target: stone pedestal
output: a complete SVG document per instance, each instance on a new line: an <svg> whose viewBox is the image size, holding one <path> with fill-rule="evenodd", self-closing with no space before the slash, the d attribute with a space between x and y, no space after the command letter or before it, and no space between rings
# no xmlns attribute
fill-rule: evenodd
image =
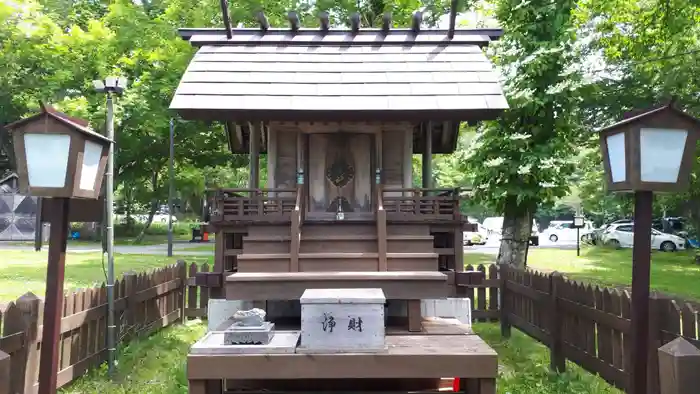
<svg viewBox="0 0 700 394"><path fill-rule="evenodd" d="M208 305L207 318L208 331L215 331L227 320L237 312L241 310L247 310L252 308L252 302L248 301L231 300L221 299L209 299Z"/></svg>
<svg viewBox="0 0 700 394"><path fill-rule="evenodd" d="M224 344L224 332L218 332L214 331L207 334L190 348L190 354L204 355L209 354L294 354L299 340L299 331L277 331L268 345L239 345L233 346Z"/></svg>
<svg viewBox="0 0 700 394"><path fill-rule="evenodd" d="M301 345L296 351L302 353L367 352L377 352L386 350L384 309L385 297L381 289L307 289L300 300L301 304Z"/></svg>
<svg viewBox="0 0 700 394"><path fill-rule="evenodd" d="M274 329L274 323L264 322L262 326L257 327L245 326L239 326L233 325L225 330L224 331L224 345L265 345L269 344L275 334Z"/></svg>

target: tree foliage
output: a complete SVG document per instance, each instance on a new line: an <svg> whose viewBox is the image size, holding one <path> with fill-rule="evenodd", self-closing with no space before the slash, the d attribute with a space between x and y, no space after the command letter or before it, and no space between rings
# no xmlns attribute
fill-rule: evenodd
<svg viewBox="0 0 700 394"><path fill-rule="evenodd" d="M524 266L526 247L533 215L539 203L550 203L566 194L569 189L569 177L574 169L571 161L578 133L575 107L578 101L576 89L579 85L576 73L569 70L574 60L573 45L575 34L571 13L576 3L569 0L537 0L526 2L511 0L499 0L496 9L496 16L506 33L495 46L494 60L504 75L504 88L510 107L498 120L486 123L480 128L471 150L465 158L466 170L474 175L475 198L504 213L504 239L499 261Z"/></svg>

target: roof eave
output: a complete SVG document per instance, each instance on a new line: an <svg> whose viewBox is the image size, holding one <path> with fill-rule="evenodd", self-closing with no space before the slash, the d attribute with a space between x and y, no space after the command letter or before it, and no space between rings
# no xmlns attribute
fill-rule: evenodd
<svg viewBox="0 0 700 394"><path fill-rule="evenodd" d="M362 28L359 32L355 33L349 29L336 29L325 32L316 28L302 28L294 33L295 35L306 34L320 35L345 34L354 34L358 35L367 34L384 34L383 30L379 28ZM487 36L492 40L498 40L503 34L503 29L497 28L476 28L472 29L455 29L455 37L466 35L483 35ZM188 41L193 35L226 35L226 28L179 28L178 32L181 38ZM233 35L242 34L261 33L260 28L236 28L231 30ZM426 30L422 30L417 34L443 34L447 37L448 29L430 29ZM284 33L289 34L293 32L287 28L270 28L263 34L279 34ZM390 30L388 34L397 33L403 34L414 32L409 28L396 28Z"/></svg>
<svg viewBox="0 0 700 394"><path fill-rule="evenodd" d="M351 122L358 121L367 122L432 121L474 122L497 119L506 108L497 108L461 109L431 110L349 110L345 111L331 110L272 110L266 109L254 110L210 109L184 108L170 107L186 120L204 120L242 122L275 121L286 121L301 122L308 121Z"/></svg>

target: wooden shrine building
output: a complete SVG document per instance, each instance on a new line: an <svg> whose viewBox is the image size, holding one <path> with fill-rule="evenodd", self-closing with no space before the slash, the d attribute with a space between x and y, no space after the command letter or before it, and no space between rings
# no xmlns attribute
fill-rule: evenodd
<svg viewBox="0 0 700 394"><path fill-rule="evenodd" d="M180 29L181 36L198 48L177 89L170 107L185 119L220 121L226 125L230 151L250 156L250 183L247 189L223 189L215 191L209 227L216 235L216 260L214 272L200 276L199 281L220 290L213 295L234 300L297 300L306 288L381 287L389 300L408 300L408 317L420 310L420 299L457 296L456 283L463 268L462 232L469 224L459 211L460 189L441 189L432 183L432 155L452 153L456 150L460 123L496 119L508 106L492 65L482 49L501 35L501 30L475 29L420 30L420 13L415 14L412 28L394 29L387 17L382 28L364 29L354 17L351 29L337 30L329 28L327 16L321 16L321 28L301 28L295 14L291 12L289 28L271 28L261 15L259 28L215 29ZM423 155L422 188L413 188L412 155ZM267 155L267 184L260 185L260 155Z"/></svg>

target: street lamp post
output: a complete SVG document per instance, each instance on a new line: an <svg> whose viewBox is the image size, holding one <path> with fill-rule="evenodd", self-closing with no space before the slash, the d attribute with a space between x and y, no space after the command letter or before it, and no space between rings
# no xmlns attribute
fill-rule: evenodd
<svg viewBox="0 0 700 394"><path fill-rule="evenodd" d="M51 228L48 257L45 301L42 334L38 392L44 394L55 394L57 387L58 359L64 291L64 272L69 220L69 207L72 199L95 200L99 198L111 141L88 128L85 121L70 117L42 104L40 113L6 126L12 134L21 190L27 194L43 198L44 210L50 216Z"/></svg>
<svg viewBox="0 0 700 394"><path fill-rule="evenodd" d="M632 364L629 394L646 394L647 374L658 371L648 371L649 340L649 298L651 251L651 230L653 193L682 191L687 188L700 129L699 120L675 108L672 102L622 121L600 130L600 141L606 176L607 191L616 192L633 192L635 196L633 251L631 333Z"/></svg>
<svg viewBox="0 0 700 394"><path fill-rule="evenodd" d="M169 125L169 189L168 202L169 206L168 235L167 257L173 257L173 209L174 187L174 119L171 117Z"/></svg>
<svg viewBox="0 0 700 394"><path fill-rule="evenodd" d="M577 256L580 256L580 229L585 226L584 225L584 217L579 215L574 216L574 220L573 224L576 229L576 234Z"/></svg>
<svg viewBox="0 0 700 394"><path fill-rule="evenodd" d="M107 115L106 126L107 138L112 141L109 145L109 151L107 163L107 170L105 175L106 189L105 193L106 197L106 208L105 212L106 220L106 241L107 257L108 261L107 266L107 282L106 286L108 307L107 328L108 370L109 375L112 376L114 368L116 352L116 327L114 319L114 217L114 113L112 95L114 94L121 95L128 84L126 78L109 76L103 80L97 80L93 81L93 85L96 91L102 93L106 94Z"/></svg>

